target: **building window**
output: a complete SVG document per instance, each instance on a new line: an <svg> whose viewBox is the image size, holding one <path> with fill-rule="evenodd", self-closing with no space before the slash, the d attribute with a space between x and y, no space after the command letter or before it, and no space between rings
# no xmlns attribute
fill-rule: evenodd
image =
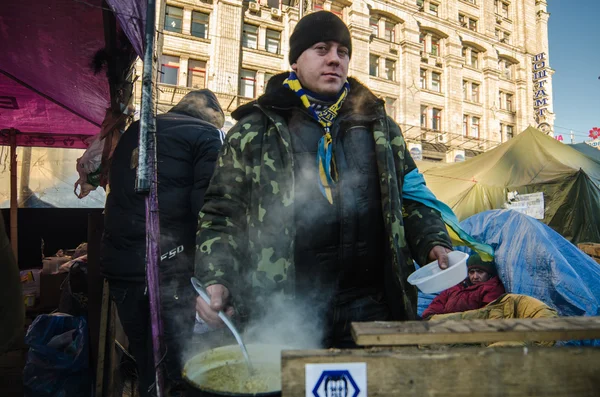
<svg viewBox="0 0 600 397"><path fill-rule="evenodd" d="M514 111L513 110L513 95L511 94L506 94L506 110L510 112Z"/></svg>
<svg viewBox="0 0 600 397"><path fill-rule="evenodd" d="M468 26L469 30L475 31L476 33L477 29L477 20L470 18L468 20Z"/></svg>
<svg viewBox="0 0 600 397"><path fill-rule="evenodd" d="M370 25L372 33L375 37L379 37L379 22L378 18L374 17L370 17Z"/></svg>
<svg viewBox="0 0 600 397"><path fill-rule="evenodd" d="M441 129L441 114L442 110L437 108L432 108L432 119L431 128L436 131L440 131Z"/></svg>
<svg viewBox="0 0 600 397"><path fill-rule="evenodd" d="M427 71L424 69L420 69L420 88L422 89L426 89L428 88L427 81Z"/></svg>
<svg viewBox="0 0 600 397"><path fill-rule="evenodd" d="M499 0L495 0L494 4L495 6L495 10L496 14L497 14L504 18L509 18L509 4L503 1Z"/></svg>
<svg viewBox="0 0 600 397"><path fill-rule="evenodd" d="M209 16L208 14L192 11L191 31L191 35L197 37L201 38L206 39L208 38Z"/></svg>
<svg viewBox="0 0 600 397"><path fill-rule="evenodd" d="M248 24L244 24L243 29L242 46L246 48L257 49L258 37L258 27L253 25Z"/></svg>
<svg viewBox="0 0 600 397"><path fill-rule="evenodd" d="M504 32L503 37L499 40L503 43L510 44L510 33L506 32Z"/></svg>
<svg viewBox="0 0 600 397"><path fill-rule="evenodd" d="M243 97L250 98L254 98L255 96L256 76L256 72L254 71L242 69L240 75L240 80L239 95Z"/></svg>
<svg viewBox="0 0 600 397"><path fill-rule="evenodd" d="M391 117L391 118L395 120L396 118L396 99L390 97L386 97L385 100L385 107L387 115Z"/></svg>
<svg viewBox="0 0 600 397"><path fill-rule="evenodd" d="M441 92L441 74L436 72L432 72L431 75L431 90L437 92Z"/></svg>
<svg viewBox="0 0 600 397"><path fill-rule="evenodd" d="M164 25L164 30L178 33L182 33L182 29L183 9L181 8L175 7L167 5L166 8L165 18Z"/></svg>
<svg viewBox="0 0 600 397"><path fill-rule="evenodd" d="M507 110L505 111L513 112L513 94L508 93L500 91L499 94L499 104L500 109Z"/></svg>
<svg viewBox="0 0 600 397"><path fill-rule="evenodd" d="M426 38L425 34L421 33L419 37L419 42L422 48L422 54L425 54L427 51L426 42Z"/></svg>
<svg viewBox="0 0 600 397"><path fill-rule="evenodd" d="M179 57L164 55L162 57L160 82L164 84L174 85L178 85L179 65Z"/></svg>
<svg viewBox="0 0 600 397"><path fill-rule="evenodd" d="M477 31L477 19L472 18L467 16L463 14L459 14L458 19L460 25L473 31Z"/></svg>
<svg viewBox="0 0 600 397"><path fill-rule="evenodd" d="M506 138L507 140L512 139L514 135L513 134L513 126L509 125L507 125L506 128Z"/></svg>
<svg viewBox="0 0 600 397"><path fill-rule="evenodd" d="M469 136L469 116L465 115L463 115L463 131L462 136L464 137Z"/></svg>
<svg viewBox="0 0 600 397"><path fill-rule="evenodd" d="M438 11L439 5L434 3L430 3L429 6L429 13L435 16L438 16Z"/></svg>
<svg viewBox="0 0 600 397"><path fill-rule="evenodd" d="M206 61L191 60L191 58L188 62L188 77L187 86L191 88L198 89L202 89L206 88Z"/></svg>
<svg viewBox="0 0 600 397"><path fill-rule="evenodd" d="M267 4L269 8L281 9L280 8L280 1L278 0L267 0Z"/></svg>
<svg viewBox="0 0 600 397"><path fill-rule="evenodd" d="M266 29L266 50L271 53L278 54L280 53L281 33L280 31L270 29Z"/></svg>
<svg viewBox="0 0 600 397"><path fill-rule="evenodd" d="M472 118L471 116L470 136L475 138L479 139L479 130L480 118L478 117L473 116Z"/></svg>
<svg viewBox="0 0 600 397"><path fill-rule="evenodd" d="M480 101L479 94L480 89L480 85L475 83L472 83L471 88L471 101L477 103L481 102Z"/></svg>
<svg viewBox="0 0 600 397"><path fill-rule="evenodd" d="M469 82L463 80L462 84L463 92L463 100L468 100L468 94Z"/></svg>
<svg viewBox="0 0 600 397"><path fill-rule="evenodd" d="M427 106L421 105L421 110L420 123L422 128L427 128L427 116L428 110Z"/></svg>
<svg viewBox="0 0 600 397"><path fill-rule="evenodd" d="M498 62L498 67L501 72L501 77L506 78L504 79L512 80L512 75L513 65L511 62L504 59L500 59Z"/></svg>
<svg viewBox="0 0 600 397"><path fill-rule="evenodd" d="M421 8L424 7L424 0L416 0L416 5Z"/></svg>
<svg viewBox="0 0 600 397"><path fill-rule="evenodd" d="M266 72L264 74L264 78L263 93L267 91L266 90L269 80L274 76L274 74Z"/></svg>
<svg viewBox="0 0 600 397"><path fill-rule="evenodd" d="M391 81L395 81L395 70L396 62L392 60L388 59L385 59L385 77L386 79Z"/></svg>
<svg viewBox="0 0 600 397"><path fill-rule="evenodd" d="M395 32L395 24L387 21L386 20L385 25L384 39L391 42L395 42L396 41Z"/></svg>
<svg viewBox="0 0 600 397"><path fill-rule="evenodd" d="M379 73L379 57L371 54L369 60L369 72L370 76L378 77Z"/></svg>
<svg viewBox="0 0 600 397"><path fill-rule="evenodd" d="M439 38L435 37L432 36L431 41L431 50L430 54L433 56L440 56L440 45Z"/></svg>
<svg viewBox="0 0 600 397"><path fill-rule="evenodd" d="M470 62L470 66L474 68L478 68L479 66L479 52L475 51L476 50L471 50Z"/></svg>

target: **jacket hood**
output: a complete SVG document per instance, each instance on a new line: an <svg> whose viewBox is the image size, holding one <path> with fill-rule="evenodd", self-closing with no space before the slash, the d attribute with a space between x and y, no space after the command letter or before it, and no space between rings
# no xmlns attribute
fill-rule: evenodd
<svg viewBox="0 0 600 397"><path fill-rule="evenodd" d="M283 86L283 82L289 76L289 72L283 72L272 77L269 81L266 88L265 94L253 101L239 107L232 113L232 117L237 120L247 115L255 110L255 104L266 108L279 109L290 109L296 107L303 107L301 100L296 94L286 87ZM340 114L349 113L355 115L368 117L377 115L384 102L381 98L379 98L357 79L349 77L348 81L350 85L350 93L340 110Z"/></svg>
<svg viewBox="0 0 600 397"><path fill-rule="evenodd" d="M219 103L217 98L213 92L207 89L202 89L189 92L181 101L172 108L169 112L182 114L205 121L215 126L216 128L221 129L224 124L224 113Z"/></svg>

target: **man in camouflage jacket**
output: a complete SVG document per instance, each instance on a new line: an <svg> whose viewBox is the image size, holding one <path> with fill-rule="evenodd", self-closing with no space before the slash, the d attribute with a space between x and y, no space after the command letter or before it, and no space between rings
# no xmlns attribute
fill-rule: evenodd
<svg viewBox="0 0 600 397"><path fill-rule="evenodd" d="M402 199L403 176L415 168L398 125L386 115L384 103L357 80L348 78L349 91L331 127L338 180L333 189L333 203L328 202L318 189L317 147L325 129L304 104L299 94L283 83L287 76L297 76L312 104L325 108L335 101L346 80L351 48L350 34L344 23L332 13L323 11L307 15L299 22L290 40L290 61L295 74L285 73L272 78L264 95L257 100L239 108L232 115L239 121L229 132L219 157L199 219L195 273L211 295L211 306L198 299L196 305L198 315L210 325L219 325L217 311L223 309L230 315L236 312L238 316L255 318L274 301L292 297L330 319L324 345L341 347L352 346L349 326L352 321L395 320L416 320L417 291L406 279L415 270L413 258L421 265L437 259L444 268L451 245L439 213L419 203Z"/></svg>

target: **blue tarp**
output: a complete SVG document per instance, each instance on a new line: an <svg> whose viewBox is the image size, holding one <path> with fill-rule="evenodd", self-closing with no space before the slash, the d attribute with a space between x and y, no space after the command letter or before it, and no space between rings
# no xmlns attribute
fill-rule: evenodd
<svg viewBox="0 0 600 397"><path fill-rule="evenodd" d="M560 316L600 316L600 265L548 226L533 218L512 210L491 210L474 215L461 222L461 227L474 238L492 246L495 251L498 274L504 285L507 292L527 295L540 300L556 310ZM420 315L427 307L435 295L419 293L418 311ZM458 247L462 251L470 253L469 249ZM600 346L600 340L593 343Z"/></svg>

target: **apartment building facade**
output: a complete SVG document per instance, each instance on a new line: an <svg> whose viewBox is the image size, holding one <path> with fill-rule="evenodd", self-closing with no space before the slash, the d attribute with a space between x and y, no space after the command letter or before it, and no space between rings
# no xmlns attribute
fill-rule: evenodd
<svg viewBox="0 0 600 397"><path fill-rule="evenodd" d="M304 13L325 9L334 12L346 22L353 37L353 54L350 64L350 75L359 79L385 100L387 112L400 124L414 158L435 161L459 161L495 147L531 125L552 135L554 119L552 105L552 73L548 53L548 15L546 0L304 0ZM227 114L263 93L266 83L274 74L288 70L288 39L300 15L299 4L276 0L166 0L157 19L159 37L158 112L166 111L191 89L208 88L215 92ZM227 126L235 122L229 116Z"/></svg>

